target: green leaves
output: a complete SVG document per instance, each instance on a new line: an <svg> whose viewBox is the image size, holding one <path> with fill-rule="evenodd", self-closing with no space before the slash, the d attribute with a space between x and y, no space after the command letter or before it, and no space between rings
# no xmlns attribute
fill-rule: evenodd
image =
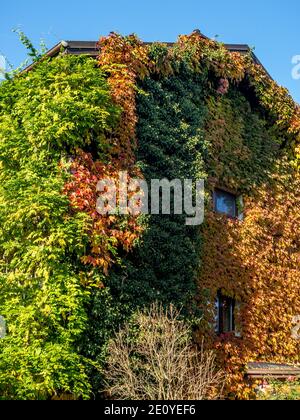
<svg viewBox="0 0 300 420"><path fill-rule="evenodd" d="M78 352L78 342L86 329L87 321L86 307L89 302L92 284L88 270L81 262L89 242L88 228L90 221L85 213L72 211L67 197L63 192L64 185L71 175L66 163L77 147L90 148L100 153L108 147L104 136L111 131L118 118L119 111L112 103L105 78L92 60L82 57L71 57L67 56L39 63L34 71L17 77L0 85L0 313L7 323L7 336L0 340L0 398L25 399L44 399L59 394L71 394L77 398L88 398L90 391L90 383L87 374L87 361Z"/></svg>

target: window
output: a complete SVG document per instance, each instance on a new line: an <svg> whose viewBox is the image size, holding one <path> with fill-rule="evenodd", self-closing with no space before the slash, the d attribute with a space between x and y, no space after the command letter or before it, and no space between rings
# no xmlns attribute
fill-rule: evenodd
<svg viewBox="0 0 300 420"><path fill-rule="evenodd" d="M216 328L218 334L230 333L235 331L235 322L234 318L235 306L235 299L225 296L219 291L217 298L216 307L217 305L217 323Z"/></svg>
<svg viewBox="0 0 300 420"><path fill-rule="evenodd" d="M237 200L237 196L231 193L218 189L217 188L214 192L214 210L218 213L224 214L231 218L238 218L239 216L238 211Z"/></svg>

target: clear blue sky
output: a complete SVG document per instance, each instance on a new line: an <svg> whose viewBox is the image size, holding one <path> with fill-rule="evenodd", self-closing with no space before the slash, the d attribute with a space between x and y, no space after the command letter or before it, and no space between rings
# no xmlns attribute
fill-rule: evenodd
<svg viewBox="0 0 300 420"><path fill-rule="evenodd" d="M300 55L300 0L254 0L246 2L239 0L128 0L86 0L78 2L67 0L40 1L34 0L15 0L2 2L0 9L0 52L8 57L13 64L19 64L25 57L25 52L16 35L11 32L13 28L20 27L33 41L38 43L40 38L44 38L49 48L61 40L95 40L111 31L117 31L123 34L136 33L145 41L175 41L178 34L190 33L193 29L198 28L209 37L219 36L220 41L228 43L246 43L256 48L255 52L274 78L281 84L289 88L294 98L300 103L300 80L293 80L291 75L292 65L291 60L294 55Z"/></svg>

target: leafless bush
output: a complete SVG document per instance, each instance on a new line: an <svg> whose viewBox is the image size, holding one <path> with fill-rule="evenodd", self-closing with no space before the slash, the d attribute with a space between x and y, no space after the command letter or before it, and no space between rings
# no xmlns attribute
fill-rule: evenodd
<svg viewBox="0 0 300 420"><path fill-rule="evenodd" d="M109 395L114 399L133 400L192 400L215 399L220 398L223 381L223 374L215 369L215 358L213 353L202 350L196 350L192 345L190 328L179 318L180 313L171 306L167 312L160 305L154 304L150 309L138 312L134 319L134 327L127 325L119 332L109 346L109 354L106 375Z"/></svg>

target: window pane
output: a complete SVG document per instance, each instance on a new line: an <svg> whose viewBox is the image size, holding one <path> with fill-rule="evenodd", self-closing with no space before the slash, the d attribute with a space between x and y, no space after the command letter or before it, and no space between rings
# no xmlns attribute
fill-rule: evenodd
<svg viewBox="0 0 300 420"><path fill-rule="evenodd" d="M224 298L223 301L223 329L224 333L232 332L233 330L233 303L232 299L228 298Z"/></svg>
<svg viewBox="0 0 300 420"><path fill-rule="evenodd" d="M233 218L237 217L237 211L236 196L232 194L220 190L216 190L215 193L215 211L222 214L225 214Z"/></svg>
<svg viewBox="0 0 300 420"><path fill-rule="evenodd" d="M235 328L234 321L234 317L235 299L221 295L223 294L219 292L217 301L219 306L218 313L218 332L221 334L226 333L233 332Z"/></svg>

